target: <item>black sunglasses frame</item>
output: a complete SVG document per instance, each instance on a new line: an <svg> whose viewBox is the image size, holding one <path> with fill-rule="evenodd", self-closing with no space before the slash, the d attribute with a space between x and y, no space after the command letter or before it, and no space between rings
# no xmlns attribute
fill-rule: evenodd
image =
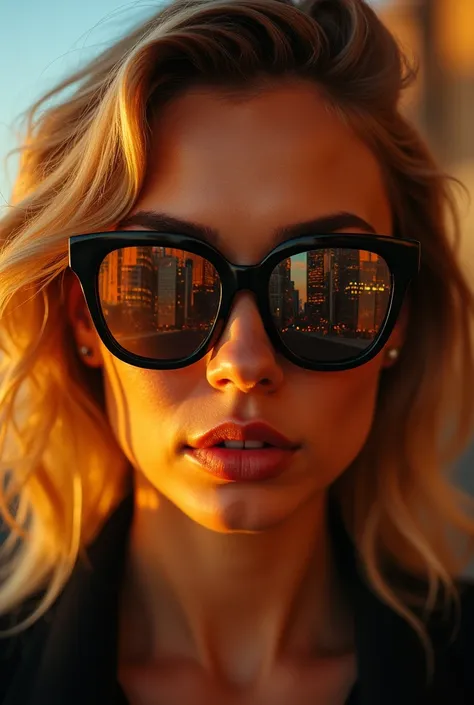
<svg viewBox="0 0 474 705"><path fill-rule="evenodd" d="M140 368L167 370L183 368L196 362L215 346L227 322L235 296L240 290L253 293L268 336L276 351L299 367L315 371L343 371L363 365L372 359L383 349L396 323L409 286L420 270L421 246L418 241L379 235L347 234L308 234L283 242L270 251L259 264L246 266L232 264L216 249L207 243L185 235L145 231L114 231L72 236L69 240L69 266L78 278L93 322L102 341L109 351L121 361ZM314 362L294 354L282 341L271 313L269 301L269 279L277 264L289 257L307 251L327 248L342 248L363 250L378 254L384 259L391 273L391 295L385 320L370 346L357 357L346 361ZM103 314L99 297L99 271L104 258L114 250L131 246L136 247L155 246L182 249L206 258L215 268L220 278L220 301L215 321L203 343L191 356L177 360L160 360L136 355L124 349L111 334Z"/></svg>

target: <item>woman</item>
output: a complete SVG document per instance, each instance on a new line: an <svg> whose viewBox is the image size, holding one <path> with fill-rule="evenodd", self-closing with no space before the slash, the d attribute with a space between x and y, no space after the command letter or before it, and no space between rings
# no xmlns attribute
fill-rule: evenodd
<svg viewBox="0 0 474 705"><path fill-rule="evenodd" d="M0 601L5 633L2 648L1 702L9 705L240 704L394 705L473 702L474 591L459 579L474 533L467 500L450 483L444 470L468 439L472 424L473 358L470 331L474 302L457 262L446 217L451 205L448 187L419 136L399 111L400 95L411 76L393 38L363 0L320 0L301 7L278 0L202 0L172 3L32 107L13 204L1 222L2 462L2 514L10 532L4 544Z"/></svg>

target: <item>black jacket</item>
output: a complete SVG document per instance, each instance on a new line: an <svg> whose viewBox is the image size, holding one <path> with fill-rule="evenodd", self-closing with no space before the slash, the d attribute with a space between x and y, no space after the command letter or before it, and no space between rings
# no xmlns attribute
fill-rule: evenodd
<svg viewBox="0 0 474 705"><path fill-rule="evenodd" d="M133 499L130 495L120 506L106 524L88 553L88 561L80 560L63 592L49 612L20 638L0 641L0 705L128 705L116 679L117 609L126 542L133 511ZM341 573L351 599L355 616L358 681L349 705L474 705L474 585L462 584L462 620L456 639L451 644L452 622L434 618L429 626L435 649L435 676L431 685L427 685L423 646L411 627L373 594L362 577L353 546L336 512L332 512L331 530Z"/></svg>

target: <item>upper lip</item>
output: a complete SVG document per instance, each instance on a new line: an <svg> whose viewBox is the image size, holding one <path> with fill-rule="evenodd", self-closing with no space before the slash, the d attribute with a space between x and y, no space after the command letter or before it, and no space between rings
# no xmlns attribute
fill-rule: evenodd
<svg viewBox="0 0 474 705"><path fill-rule="evenodd" d="M297 447L286 437L264 422L255 422L248 424L242 425L231 422L226 422L213 428L201 435L195 436L189 440L188 445L194 448L199 449L207 448L218 445L225 441L259 441L278 448L290 450Z"/></svg>

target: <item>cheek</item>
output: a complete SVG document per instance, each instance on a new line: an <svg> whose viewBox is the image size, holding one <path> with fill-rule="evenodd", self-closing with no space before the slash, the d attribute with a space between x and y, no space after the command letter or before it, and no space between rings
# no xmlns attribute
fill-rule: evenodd
<svg viewBox="0 0 474 705"><path fill-rule="evenodd" d="M156 456L166 452L166 444L160 443L160 439L167 438L179 429L180 407L195 395L198 382L195 371L190 368L183 370L167 371L147 370L136 368L121 362L104 352L104 382L107 411L110 424L124 452L132 463L139 466L142 464L142 456L152 452Z"/></svg>
<svg viewBox="0 0 474 705"><path fill-rule="evenodd" d="M380 361L376 359L361 367L349 371L329 373L317 373L306 379L305 384L300 386L300 393L295 393L293 404L295 415L294 423L305 429L314 462L318 467L326 469L333 479L353 462L364 446L371 428L375 410L381 365Z"/></svg>
<svg viewBox="0 0 474 705"><path fill-rule="evenodd" d="M344 372L334 374L334 380L328 378L325 393L326 403L328 411L339 418L347 424L360 422L370 424L374 410L379 381L379 365L370 364Z"/></svg>

